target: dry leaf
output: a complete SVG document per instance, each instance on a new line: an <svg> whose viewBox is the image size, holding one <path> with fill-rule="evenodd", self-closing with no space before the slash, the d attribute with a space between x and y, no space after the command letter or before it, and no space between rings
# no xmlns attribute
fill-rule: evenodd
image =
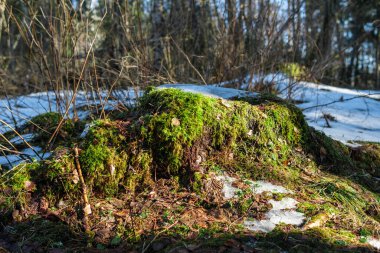
<svg viewBox="0 0 380 253"><path fill-rule="evenodd" d="M77 184L79 181L79 176L77 170L75 170L73 171L72 180L74 184Z"/></svg>
<svg viewBox="0 0 380 253"><path fill-rule="evenodd" d="M111 164L109 169L110 171L111 176L114 176L115 172L115 166L112 164Z"/></svg>
<svg viewBox="0 0 380 253"><path fill-rule="evenodd" d="M91 206L92 205L88 204L83 208L83 212L87 215L91 214L92 213Z"/></svg>
<svg viewBox="0 0 380 253"><path fill-rule="evenodd" d="M228 108L232 107L233 106L226 101L227 100L222 99L220 100L222 104L223 105Z"/></svg>
<svg viewBox="0 0 380 253"><path fill-rule="evenodd" d="M171 126L180 126L180 120L177 118L172 118L171 124L173 125Z"/></svg>
<svg viewBox="0 0 380 253"><path fill-rule="evenodd" d="M34 191L36 187L35 183L31 181L28 180L24 182L24 186L25 190L27 190L29 192Z"/></svg>
<svg viewBox="0 0 380 253"><path fill-rule="evenodd" d="M326 213L319 213L311 218L310 222L309 222L303 226L304 231L305 230L317 227L320 227L326 223L330 217L330 215Z"/></svg>

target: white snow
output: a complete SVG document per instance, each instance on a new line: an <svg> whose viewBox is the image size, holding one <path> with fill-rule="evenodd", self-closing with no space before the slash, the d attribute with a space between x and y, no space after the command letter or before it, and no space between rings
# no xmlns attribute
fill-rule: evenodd
<svg viewBox="0 0 380 253"><path fill-rule="evenodd" d="M296 211L296 209L298 202L294 199L289 197L285 197L278 201L272 199L268 201L272 205L272 209L268 211L265 215L265 219L261 220L246 220L242 223L248 230L255 231L259 231L267 233L271 231L275 228L277 224L283 223L288 224L299 226L304 222L305 218L304 214ZM258 194L265 192L278 193L287 193L289 194L293 192L281 186L274 185L269 182L261 181L256 181L244 180L245 183L251 186L253 193ZM214 177L218 180L223 183L222 191L226 200L232 199L237 196L237 193L240 189L232 185L237 179L224 174Z"/></svg>
<svg viewBox="0 0 380 253"><path fill-rule="evenodd" d="M367 243L370 244L370 245L378 250L380 250L380 240L378 239L376 239L372 237L371 237L367 239Z"/></svg>
<svg viewBox="0 0 380 253"><path fill-rule="evenodd" d="M185 91L204 94L208 96L226 99L230 99L234 97L253 96L258 94L243 90L258 82L262 81L275 83L281 97L290 98L299 102L297 106L302 110L309 125L346 144L357 147L359 141L380 142L380 91L358 90L334 87L308 82L295 82L280 73L276 74L257 75L252 78L247 77L245 82L241 83L240 89L236 89L220 87L231 83L227 82L212 85L172 84L162 85L158 88L177 88ZM66 108L62 101L70 101L73 91L62 91L57 94L55 92L49 91L6 99L0 99L0 133L4 133L23 124L32 117L46 112L55 111L64 112ZM78 92L75 101L75 106L69 106L68 117L73 117L75 113L80 119L84 119L91 113L87 107L91 107L94 111L114 109L121 104L125 106L134 106L137 97L143 96L143 91L136 88L132 88L124 90L117 90L110 93L105 90L99 92ZM260 193L266 190L282 193L284 188L268 185L264 182L257 181L254 193ZM19 155L9 155L6 163L20 160ZM16 137L10 141L16 144L21 144L23 139ZM23 135L24 140L29 141L33 138L33 134ZM335 120L325 119L324 115L330 116ZM88 126L81 136L86 137ZM230 197L233 190L229 187L228 192ZM0 157L0 161L4 162L4 157Z"/></svg>
<svg viewBox="0 0 380 253"><path fill-rule="evenodd" d="M0 167L5 165L8 166L15 166L29 160L36 160L45 159L51 156L51 153L49 152L44 153L42 152L42 148L38 147L33 147L33 149L31 148L27 148L23 150L18 154L14 154L5 156L0 156Z"/></svg>
<svg viewBox="0 0 380 253"><path fill-rule="evenodd" d="M268 233L275 229L276 225L277 224L275 224L269 220L255 220L251 221L249 220L245 220L243 224L245 228L246 228L251 231L257 232L261 232Z"/></svg>
<svg viewBox="0 0 380 253"><path fill-rule="evenodd" d="M220 175L216 176L216 178L217 180L223 183L222 193L224 194L224 198L227 199L229 199L234 198L239 190L238 188L232 186L232 183L237 180L236 179L228 176L226 175Z"/></svg>
<svg viewBox="0 0 380 253"><path fill-rule="evenodd" d="M0 99L0 134L10 130L12 130L6 125L8 124L12 127L19 127L33 117L46 112L66 112L65 101L70 101L74 92L70 91L62 91L57 94L54 92L50 91L46 92L33 93L28 95L20 96L8 99ZM86 118L90 113L86 107L92 107L97 110L95 107L100 107L100 110L109 110L117 107L120 103L126 106L133 106L137 98L143 95L143 91L136 88L128 88L130 89L112 91L111 94L105 90L98 93L92 92L87 92L79 91L76 96L75 101L75 106L69 106L69 117L73 117L75 112L80 119Z"/></svg>
<svg viewBox="0 0 380 253"><path fill-rule="evenodd" d="M261 75L253 77L250 86L260 81L269 82L274 82L282 98L290 98L301 103L296 105L302 110L309 125L323 132L329 136L346 144L357 141L363 141L380 142L380 91L360 90L334 87L325 85L307 82L296 82L281 73ZM323 115L330 115L336 120L329 120L329 128ZM248 89L248 77L246 82L241 85L239 89Z"/></svg>
<svg viewBox="0 0 380 253"><path fill-rule="evenodd" d="M236 97L254 96L255 94L251 92L235 89L230 88L218 87L214 85L202 85L182 84L167 84L157 87L161 89L164 88L175 88L188 92L196 93L197 94L202 94L211 97L217 98L230 99Z"/></svg>
<svg viewBox="0 0 380 253"><path fill-rule="evenodd" d="M64 101L70 101L73 95L73 91L62 91L57 94L54 92L50 91L48 92L42 92L5 99L0 99L0 134L1 134L21 126L33 117L46 112L59 112L63 113L66 109ZM110 92L103 90L98 93L94 92L87 92L79 91L76 96L75 102L75 106L70 105L68 112L68 117L73 117L75 113L81 119L85 119L90 114L89 107L93 108L93 110L110 110L116 108L120 103L124 106L133 106L137 98L143 96L143 91L136 88L130 88L125 90L118 90ZM0 156L0 165L7 165L11 164L13 166L28 160L29 158L40 159L36 154L27 149L20 152L31 157L15 154L5 156ZM13 144L22 144L24 141L18 136L10 140ZM33 133L22 135L22 137L28 142L34 138ZM47 153L43 157L44 159L51 155ZM42 158L42 152L38 155ZM86 132L82 135L85 136Z"/></svg>
<svg viewBox="0 0 380 253"><path fill-rule="evenodd" d="M93 125L94 124L88 123L87 122L83 131L80 136L80 138L85 138L87 135L90 129Z"/></svg>
<svg viewBox="0 0 380 253"><path fill-rule="evenodd" d="M221 87L232 83L226 82L218 84L204 86L188 84L170 84L159 86L162 88L177 88L186 91L196 93L200 93L208 96L229 99L235 97L250 96L254 96L258 93L248 93L243 90L247 90L249 85L253 85L260 82L275 83L277 89L280 97L292 99L299 102L297 105L302 110L309 125L335 139L347 144L355 146L357 141L363 141L380 142L380 91L358 90L334 87L325 85L307 82L296 82L281 73L261 75L254 76L253 78L247 77L245 81L241 84L239 89L226 88ZM327 124L324 115L332 116L335 120L328 120Z"/></svg>
<svg viewBox="0 0 380 253"><path fill-rule="evenodd" d="M248 220L244 221L244 225L248 230L255 231L259 231L267 233L273 230L276 226L276 225L281 223L294 225L299 226L304 222L305 218L304 214L294 210L298 202L294 199L287 197L279 201L274 200L270 200L269 203L272 204L272 209L265 214L265 219L261 220L252 220L254 221Z"/></svg>
<svg viewBox="0 0 380 253"><path fill-rule="evenodd" d="M243 224L248 230L257 232L258 231L267 233L272 231L277 225L281 223L293 225L298 226L302 225L305 219L305 217L303 213L298 212L294 210L283 210L285 209L277 210L272 209L265 214L265 219L261 220L245 220Z"/></svg>
<svg viewBox="0 0 380 253"><path fill-rule="evenodd" d="M304 214L296 211L294 210L271 210L266 214L266 218L271 222L275 224L285 223L286 224L296 225L298 226L302 224L305 218Z"/></svg>
<svg viewBox="0 0 380 253"><path fill-rule="evenodd" d="M275 185L269 182L258 180L260 181L257 181L245 180L245 183L251 186L251 189L254 194L260 194L264 192L277 193L281 193L285 194L288 193L292 193L292 192L281 186ZM236 197L239 190L238 188L232 185L237 179L229 176L225 174L221 175L219 175L215 177L217 180L223 183L223 187L222 190L225 199L230 199Z"/></svg>
<svg viewBox="0 0 380 253"><path fill-rule="evenodd" d="M272 204L272 210L276 210L291 209L295 209L298 203L295 199L287 197L285 198L284 198L279 201L273 200L273 199L268 201L270 202L268 203Z"/></svg>
<svg viewBox="0 0 380 253"><path fill-rule="evenodd" d="M29 133L29 134L20 135L23 137L17 136L15 137L10 140L9 141L14 144L19 145L17 144L22 144L26 141L27 142L31 141L35 136L33 133Z"/></svg>

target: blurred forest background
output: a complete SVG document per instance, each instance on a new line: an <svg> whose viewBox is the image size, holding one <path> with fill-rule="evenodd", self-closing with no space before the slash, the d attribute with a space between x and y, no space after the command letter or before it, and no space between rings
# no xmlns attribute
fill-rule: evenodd
<svg viewBox="0 0 380 253"><path fill-rule="evenodd" d="M49 90L80 89L85 90L131 86L142 87L159 84L179 82L204 84L233 80L237 83L245 78L259 74L282 71L303 79L322 82L328 84L357 88L380 89L380 1L376 0L70 0L0 0L0 96Z"/></svg>

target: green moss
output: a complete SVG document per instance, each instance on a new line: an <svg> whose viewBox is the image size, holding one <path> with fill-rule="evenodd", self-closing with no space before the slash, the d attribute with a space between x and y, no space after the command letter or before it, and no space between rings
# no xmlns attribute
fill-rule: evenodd
<svg viewBox="0 0 380 253"><path fill-rule="evenodd" d="M377 149L361 160L353 156L349 148L308 127L301 112L295 107L278 98L269 95L253 98L247 98L236 101L226 101L171 89L151 91L141 99L138 108L119 121L99 120L93 122L85 139L74 139L77 143L69 143L65 146L78 146L80 150L79 161L89 193L90 201L99 198L122 196L132 196L138 198L138 193L150 191L156 179L169 178L170 186L164 189L173 196L182 191L191 189L202 198L205 180L211 171L222 171L233 172L250 180L269 180L285 186L297 193L299 202L298 209L310 217L317 218L318 214L328 214L328 219L320 228L305 232L317 238L328 241L330 245L353 242L352 231L359 232L358 226L375 232L379 199L377 195L352 182L352 178L339 177L332 174L349 175L355 177L355 165L363 170L378 165L369 163ZM8 210L14 208L14 203L26 203L31 194L25 190L25 181L33 181L36 185L36 189L33 193L34 197L44 197L48 199L50 206L62 199L70 205L76 205L82 202L82 192L75 164L74 154L72 148L55 148L53 159L34 165L28 170L14 169L5 180L0 181L0 205L7 206ZM251 192L242 190L230 209L225 205L225 213L243 216L250 212L258 212L251 207L254 199ZM144 224L144 220L155 219L155 211L145 207L141 209L134 207L140 215L135 217L137 224ZM195 229L179 225L172 228L167 234L185 238ZM197 228L200 235L222 232L211 227L203 230ZM119 226L115 231L121 236L139 236L134 230L128 235ZM52 115L51 129L61 119ZM185 205L172 213L185 213ZM279 226L279 230L290 230L289 226ZM210 203L207 208L214 208L216 204ZM278 200L284 196L278 194L274 197ZM259 211L269 207L262 204ZM169 222L169 217L163 217L164 222ZM337 222L334 214L342 218ZM153 189L159 195L161 189Z"/></svg>
<svg viewBox="0 0 380 253"><path fill-rule="evenodd" d="M142 98L140 102L139 113L144 115L135 126L138 133L140 133L146 147L152 150L153 158L158 169L166 168L166 171L159 171L163 174L172 175L187 175L194 165L193 150L211 149L217 152L221 151L221 155L217 157L218 161L222 166L240 168L253 174L259 172L261 177L280 178L284 176L284 170L279 169L293 154L294 148L304 143L307 130L307 126L300 111L287 103L262 102L260 105L254 106L257 101L253 99L247 99L243 101L227 101L184 92L174 89L166 89L164 90L154 90ZM289 167L286 177L298 177L298 172ZM257 171L256 166L267 166L268 170ZM230 153L234 153L235 162L230 159Z"/></svg>
<svg viewBox="0 0 380 253"><path fill-rule="evenodd" d="M325 227L323 228L314 228L307 231L307 234L311 235L315 237L319 237L324 241L329 243L332 244L343 246L357 242L357 238L355 234L354 235L351 231L343 230L339 230Z"/></svg>
<svg viewBox="0 0 380 253"><path fill-rule="evenodd" d="M202 192L203 178L202 173L198 172L195 172L194 175L194 180L192 186L194 192L201 196L202 196Z"/></svg>
<svg viewBox="0 0 380 253"><path fill-rule="evenodd" d="M229 142L233 143L237 136L247 129L246 120L239 121L232 108L226 108L219 100L205 97L201 95L187 93L174 89L164 89L151 91L141 99L139 110L144 116L140 119L141 124L137 126L139 131L147 146L155 150L153 154L159 166L167 168L167 174L172 175L183 173L180 169L183 164L183 157L188 146L194 145L196 141L205 142L209 142L214 148L218 149Z"/></svg>
<svg viewBox="0 0 380 253"><path fill-rule="evenodd" d="M352 149L351 156L355 164L358 168L371 175L375 177L380 177L380 144L369 143L365 143L361 147L355 148Z"/></svg>
<svg viewBox="0 0 380 253"><path fill-rule="evenodd" d="M59 157L53 160L46 162L41 170L37 171L38 179L38 184L42 186L40 190L48 196L48 200L52 203L56 203L59 199L64 198L80 198L81 194L81 188L78 174L75 167L74 159L73 154L67 150L63 150L60 152L65 152Z"/></svg>
<svg viewBox="0 0 380 253"><path fill-rule="evenodd" d="M306 78L308 72L306 67L302 66L297 63L286 63L281 67L281 71L293 79L298 81Z"/></svg>
<svg viewBox="0 0 380 253"><path fill-rule="evenodd" d="M1 213L5 213L13 209L17 206L22 206L26 204L28 191L29 192L35 191L35 182L31 181L33 180L32 176L34 172L40 168L40 165L37 163L31 163L27 164L21 164L15 167L0 177L0 217Z"/></svg>
<svg viewBox="0 0 380 253"><path fill-rule="evenodd" d="M341 179L341 180L337 181L329 179L323 179L319 182L315 186L318 192L324 197L332 200L333 202L342 204L345 208L349 208L358 212L362 212L366 205L367 201L359 196L359 194L357 190L351 187L348 183Z"/></svg>
<svg viewBox="0 0 380 253"><path fill-rule="evenodd" d="M79 159L86 183L90 187L96 192L103 194L106 196L113 196L117 194L119 189L119 183L124 180L128 168L127 166L128 156L124 149L123 151L125 137L120 134L116 126L107 121L99 121L90 129L82 148Z"/></svg>
<svg viewBox="0 0 380 253"><path fill-rule="evenodd" d="M54 112L50 112L42 114L32 118L23 128L31 128L36 135L35 139L37 139L40 141L45 141L50 138L51 134L55 131L62 118L61 114ZM74 134L75 126L73 121L69 119L65 119L61 128L59 132L58 131L58 136L64 138L70 136Z"/></svg>

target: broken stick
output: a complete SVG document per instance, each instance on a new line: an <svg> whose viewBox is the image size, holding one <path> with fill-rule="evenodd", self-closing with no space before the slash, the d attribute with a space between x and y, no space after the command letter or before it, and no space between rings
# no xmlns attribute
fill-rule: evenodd
<svg viewBox="0 0 380 253"><path fill-rule="evenodd" d="M75 166L79 177L82 189L84 206L83 209L84 214L83 223L86 234L90 232L90 229L88 215L92 213L91 209L91 205L89 203L87 191L87 187L84 180L79 160L79 149L76 147L74 147L75 162Z"/></svg>

